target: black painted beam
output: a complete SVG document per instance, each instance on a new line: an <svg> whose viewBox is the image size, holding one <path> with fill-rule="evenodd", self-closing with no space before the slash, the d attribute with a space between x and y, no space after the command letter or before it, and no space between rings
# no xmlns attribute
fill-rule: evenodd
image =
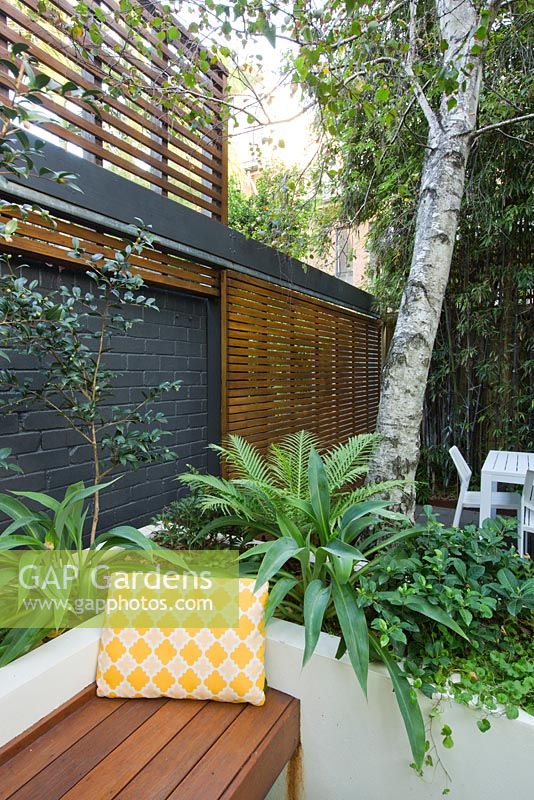
<svg viewBox="0 0 534 800"><path fill-rule="evenodd" d="M13 181L69 204L71 219L81 219L77 213L82 208L126 224L133 224L136 217L151 227L153 233L202 252L204 261L209 264L211 259L226 259L238 266L260 272L267 280L271 277L294 289L317 294L336 302L374 316L372 295L322 271L289 257L270 247L249 239L238 232L200 213L68 152L57 146L47 143L44 149L43 163L51 170L77 173L83 193L75 191L67 185L39 179Z"/></svg>
<svg viewBox="0 0 534 800"><path fill-rule="evenodd" d="M221 352L221 311L219 298L210 297L205 299L207 312L206 318L207 324L206 341L207 349L207 445L214 443L219 444L221 440L221 385L222 375ZM220 458L213 450L209 449L207 455L207 469L210 474L220 475Z"/></svg>

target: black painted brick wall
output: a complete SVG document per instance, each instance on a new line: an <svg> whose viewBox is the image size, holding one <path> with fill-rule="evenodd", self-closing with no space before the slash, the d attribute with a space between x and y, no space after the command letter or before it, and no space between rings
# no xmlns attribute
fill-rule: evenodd
<svg viewBox="0 0 534 800"><path fill-rule="evenodd" d="M148 309L132 312L134 319L143 316L145 322L134 326L127 335L112 338L112 352L105 358L109 367L120 372L114 404L139 401L142 389L167 381L179 379L183 382L179 392L165 395L154 405L168 417L167 429L172 435L165 437L165 443L179 455L178 461L141 467L137 472L128 472L101 496L102 513L99 527L101 531L118 523L147 524L162 507L177 497L180 487L174 478L190 464L204 471L207 465L207 300L191 295L149 287L145 292L155 297L160 312ZM11 447L24 474L2 473L0 477L0 492L15 489L47 492L59 498L68 485L79 480L91 482L89 448L74 431L69 430L54 411L33 408L14 414L3 414L0 418L0 446ZM25 268L23 275L38 280L40 286L50 288L75 283L85 290L91 282L82 274L43 266ZM11 367L35 376L36 364L21 356L13 355Z"/></svg>

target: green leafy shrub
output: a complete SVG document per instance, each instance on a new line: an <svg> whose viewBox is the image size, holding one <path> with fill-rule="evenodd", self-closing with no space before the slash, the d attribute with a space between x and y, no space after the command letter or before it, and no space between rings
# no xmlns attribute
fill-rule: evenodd
<svg viewBox="0 0 534 800"><path fill-rule="evenodd" d="M506 640L501 647L483 651L473 651L465 659L461 659L456 665L455 680L448 684L448 690L458 702L470 705L482 710L498 711L502 708L509 719L517 718L520 708L534 716L534 626L530 626L528 641L525 637L525 631L514 625L509 625L505 632ZM479 720L479 728L484 732L489 728L488 724L483 722L482 727Z"/></svg>
<svg viewBox="0 0 534 800"><path fill-rule="evenodd" d="M383 644L389 643L397 657L428 696L436 692L451 694L457 701L492 711L502 705L509 716L517 716L518 707L534 711L534 569L530 560L520 557L508 538L512 523L506 519L487 520L481 530L471 525L462 530L445 528L430 515L425 532L406 545L402 542L390 550L362 579L358 590L373 628L380 630ZM448 627L430 621L413 612L414 599L436 608L463 627L470 640L458 636Z"/></svg>
<svg viewBox="0 0 534 800"><path fill-rule="evenodd" d="M291 256L305 260L311 257L317 248L313 223L319 212L309 181L304 179L299 168L289 169L281 164L272 163L263 168L255 184L255 191L248 195L242 191L235 177L230 177L228 189L228 225L248 237L272 246Z"/></svg>
<svg viewBox="0 0 534 800"><path fill-rule="evenodd" d="M220 516L217 511L208 511L203 508L203 494L197 487L186 496L169 504L152 522L161 528L154 534L153 539L159 546L179 550L234 548L241 548L247 538L242 529L230 527L221 532L213 529L204 530L207 524Z"/></svg>
<svg viewBox="0 0 534 800"><path fill-rule="evenodd" d="M507 522L498 520L488 520L481 530L471 525L464 529L446 528L430 516L425 531L407 545L398 545L390 550L362 582L361 593L365 598L365 603L387 621L402 609L405 620L403 624L410 633L410 647L419 647L429 642L429 630L413 630L414 619L410 615L410 605L416 597L441 608L468 631L471 648L479 649L500 642L502 638L501 626L524 611L530 612L534 607L534 572L530 560L520 558L515 548L506 540ZM460 654L465 653L466 643L453 637L448 644ZM409 646L407 653L400 647L398 653L404 657L411 654Z"/></svg>
<svg viewBox="0 0 534 800"><path fill-rule="evenodd" d="M269 536L266 540L245 551L241 557L252 574L257 574L257 586L273 581L265 616L267 621L278 609L283 617L305 624L304 665L312 656L323 628L331 629L340 635L339 658L346 651L362 690L366 693L370 657L383 661L389 671L407 732L416 768L422 768L426 746L425 728L416 695L402 669L367 620L364 607L356 590L362 578L394 543L417 535L420 529L410 525L407 518L388 509L385 501L368 499L384 489L384 485L354 487L354 483L365 475L370 453L377 440L372 434L354 438L321 456L314 447L314 438L304 431L287 437L264 457L243 439L233 436L227 448L217 448L237 476L230 480L198 475L181 476L186 483L206 492L200 504L211 511L216 510L224 514L204 527L204 532L237 526ZM416 601L416 613L437 615L444 626L451 625L461 637L462 629L445 614Z"/></svg>
<svg viewBox="0 0 534 800"><path fill-rule="evenodd" d="M84 531L89 509L85 504L96 492L106 488L109 484L87 487L81 481L67 488L63 499L59 501L46 494L34 492L20 492L12 493L40 506L40 510L34 510L11 494L0 494L0 512L6 515L11 521L0 534L0 551L24 549L31 550L71 550L77 552L77 562L81 568L89 564L93 553L98 549L119 548L123 550L152 550L156 545L133 526L124 525L99 534L88 549L84 548ZM58 615L55 610L50 627L4 629L0 634L0 667L6 665L36 646L52 634L63 629L65 616L70 609L66 607ZM10 573L9 563L5 562L0 568L0 584L5 592ZM70 585L63 590L65 594L61 597L67 605L73 590ZM58 599L58 594L53 594L54 599Z"/></svg>
<svg viewBox="0 0 534 800"><path fill-rule="evenodd" d="M418 705L416 688L430 697L439 692L487 712L502 707L509 717L517 716L518 707L533 708L534 573L530 560L521 558L512 543L516 537L512 520L488 520L483 528L447 529L433 517L428 507L426 524L412 527L406 518L389 510L385 501L372 499L384 486L358 486L377 438L371 436L357 437L319 456L312 435L302 432L287 437L264 456L240 437L231 438L227 447L217 448L234 478L226 479L196 475L180 476L198 493L198 505L208 514L220 513L201 528L202 536L237 526L266 540L242 553L243 564L261 583L272 582L266 617L274 615L305 625L305 662L312 657L321 629L340 636L338 657L347 651L357 677L365 692L369 658L383 661L390 673L410 741L416 769L430 762L423 719ZM453 747L452 730L444 725L442 735L445 747ZM490 723L485 717L479 720L479 728L486 731Z"/></svg>

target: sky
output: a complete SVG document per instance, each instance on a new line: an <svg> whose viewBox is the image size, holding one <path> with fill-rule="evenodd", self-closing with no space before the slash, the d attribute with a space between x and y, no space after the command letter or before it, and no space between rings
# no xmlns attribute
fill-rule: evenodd
<svg viewBox="0 0 534 800"><path fill-rule="evenodd" d="M280 83L284 60L291 45L278 39L274 48L264 36L258 36L243 49L238 39L229 45L242 54L240 63L254 63L257 55L262 56L260 75L263 95L270 96L265 106L271 124L260 127L257 123L248 124L244 114L239 118L239 128L231 123L229 127L230 139L230 161L232 170L237 173L253 169L256 165L267 164L272 161L280 162L289 167L294 166L304 169L313 158L317 150L317 138L312 130L313 112L305 110L299 91L292 90L287 80ZM236 101L240 104L249 104L252 97L250 93L246 93ZM261 119L265 116L257 104L251 107L251 111ZM261 159L257 155L257 151L261 151Z"/></svg>

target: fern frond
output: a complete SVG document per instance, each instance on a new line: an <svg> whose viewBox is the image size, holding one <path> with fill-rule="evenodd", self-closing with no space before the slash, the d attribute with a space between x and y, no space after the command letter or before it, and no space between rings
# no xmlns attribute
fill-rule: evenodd
<svg viewBox="0 0 534 800"><path fill-rule="evenodd" d="M235 480L235 485L241 488L241 494L247 497L248 502L253 505L259 514L268 519L272 520L276 520L277 509L280 505L282 495L279 491L275 489L269 484L262 484L247 480Z"/></svg>
<svg viewBox="0 0 534 800"><path fill-rule="evenodd" d="M243 478L265 484L270 482L269 470L265 458L256 447L240 436L231 434L226 439L225 446L212 445L212 449L220 453L232 469L232 471L237 478Z"/></svg>
<svg viewBox="0 0 534 800"><path fill-rule="evenodd" d="M184 473L178 476L178 480L183 483L194 489L203 489L207 487L216 491L223 491L232 485L230 481L209 474L191 473Z"/></svg>
<svg viewBox="0 0 534 800"><path fill-rule="evenodd" d="M339 495L333 505L333 514L337 517L342 516L348 508L357 503L379 496L387 495L390 490L398 487L405 486L407 482L400 480L390 480L378 483L365 485L346 493Z"/></svg>
<svg viewBox="0 0 534 800"><path fill-rule="evenodd" d="M301 431L287 435L277 443L269 447L268 463L271 470L276 476L284 488L290 493L302 499L307 498L307 473L310 454L313 448L320 449L320 443L314 435L306 431Z"/></svg>
<svg viewBox="0 0 534 800"><path fill-rule="evenodd" d="M186 474L179 476L180 481L190 486L190 488L203 491L199 501L200 506L203 511L212 508L219 508L218 504L224 504L225 508L237 510L239 508L240 513L247 513L247 517L253 516L253 511L249 509L244 496L234 482L208 474Z"/></svg>
<svg viewBox="0 0 534 800"><path fill-rule="evenodd" d="M200 502L201 509L204 511L216 511L225 516L240 516L248 521L253 521L256 515L248 505L244 502L237 501L232 497L227 497L206 495Z"/></svg>
<svg viewBox="0 0 534 800"><path fill-rule="evenodd" d="M350 437L346 442L331 449L323 458L330 488L333 491L341 489L367 473L369 459L380 438L377 434L371 433L369 434L362 434Z"/></svg>
<svg viewBox="0 0 534 800"><path fill-rule="evenodd" d="M268 462L271 473L276 481L279 488L289 491L292 476L291 469L290 458L287 453L283 452L278 445L274 443L270 445L268 453Z"/></svg>

